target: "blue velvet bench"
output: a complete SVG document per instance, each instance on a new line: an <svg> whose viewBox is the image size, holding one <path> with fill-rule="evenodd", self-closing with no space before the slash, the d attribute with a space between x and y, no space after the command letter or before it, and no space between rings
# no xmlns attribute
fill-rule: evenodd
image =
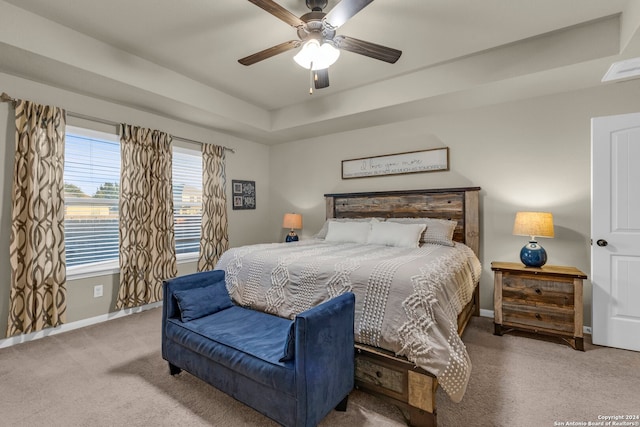
<svg viewBox="0 0 640 427"><path fill-rule="evenodd" d="M184 370L253 408L284 426L315 426L333 409L346 410L348 396L354 385L354 294L346 293L297 315L293 321L235 305L227 293L223 271L216 270L183 276L165 281L162 323L162 357L169 362L170 375L175 375Z"/></svg>

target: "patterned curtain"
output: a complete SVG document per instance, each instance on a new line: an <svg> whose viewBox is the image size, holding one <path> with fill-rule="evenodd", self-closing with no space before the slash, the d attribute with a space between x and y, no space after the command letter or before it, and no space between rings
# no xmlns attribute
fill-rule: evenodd
<svg viewBox="0 0 640 427"><path fill-rule="evenodd" d="M6 337L34 332L45 328L59 326L65 322L66 302L66 271L64 229L64 187L63 176L66 115L65 110L55 107L38 105L29 101L18 100L15 105L16 147L12 196L12 225L10 241L11 288L10 295L10 308Z"/></svg>
<svg viewBox="0 0 640 427"><path fill-rule="evenodd" d="M213 270L222 253L228 249L229 243L228 239L227 212L225 186L226 182L225 167L225 147L208 144L203 144L202 148L203 168L203 181L202 204L203 208L201 228L200 253L198 264L198 271L204 271Z"/></svg>
<svg viewBox="0 0 640 427"><path fill-rule="evenodd" d="M119 224L120 236L120 287L115 309L130 308L162 300L162 280L177 276L174 228L172 185L172 165L171 136L163 132L122 124L120 132L121 151L120 216Z"/></svg>

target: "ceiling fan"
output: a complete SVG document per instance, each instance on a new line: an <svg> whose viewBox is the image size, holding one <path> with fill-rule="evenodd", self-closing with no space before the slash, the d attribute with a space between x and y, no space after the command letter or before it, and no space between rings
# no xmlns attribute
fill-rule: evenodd
<svg viewBox="0 0 640 427"><path fill-rule="evenodd" d="M311 71L313 86L317 89L329 87L328 67L338 58L340 50L348 51L390 63L395 63L403 53L399 50L346 36L336 34L336 30L374 0L342 0L327 13L322 12L329 2L325 0L306 0L306 5L312 11L298 17L272 0L248 0L252 3L297 29L298 40L291 40L266 49L238 60L240 64L248 66L281 53L304 46L295 59L297 63ZM325 57L315 56L315 52L323 51L328 52L329 58L326 62Z"/></svg>

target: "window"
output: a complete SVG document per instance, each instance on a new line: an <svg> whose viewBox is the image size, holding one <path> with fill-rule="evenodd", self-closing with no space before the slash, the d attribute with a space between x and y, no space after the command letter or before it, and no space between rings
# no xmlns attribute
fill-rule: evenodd
<svg viewBox="0 0 640 427"><path fill-rule="evenodd" d="M200 241L202 210L202 156L199 150L183 148L174 146L172 163L174 212L175 230L176 254L198 254Z"/></svg>
<svg viewBox="0 0 640 427"><path fill-rule="evenodd" d="M119 229L118 225L119 211L120 155L119 135L68 126L66 130L64 175L65 201L65 238L67 267L86 265L109 261L117 261L119 254Z"/></svg>
<svg viewBox="0 0 640 427"><path fill-rule="evenodd" d="M65 196L65 238L68 275L88 276L109 270L117 271L119 255L119 201L120 179L120 144L119 135L71 126L66 128L64 178ZM198 257L199 250L202 209L202 159L199 147L192 145L187 148L173 145L173 191L176 253L179 259Z"/></svg>

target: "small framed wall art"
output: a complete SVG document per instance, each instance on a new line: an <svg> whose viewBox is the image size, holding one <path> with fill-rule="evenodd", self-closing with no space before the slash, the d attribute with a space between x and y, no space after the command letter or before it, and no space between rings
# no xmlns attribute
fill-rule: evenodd
<svg viewBox="0 0 640 427"><path fill-rule="evenodd" d="M237 180L232 180L232 208L235 210L239 210L256 209L256 188L255 181Z"/></svg>
<svg viewBox="0 0 640 427"><path fill-rule="evenodd" d="M433 149L376 156L363 158L344 160L342 162L342 179L346 179L390 175L394 175L440 171L449 171L449 147Z"/></svg>

